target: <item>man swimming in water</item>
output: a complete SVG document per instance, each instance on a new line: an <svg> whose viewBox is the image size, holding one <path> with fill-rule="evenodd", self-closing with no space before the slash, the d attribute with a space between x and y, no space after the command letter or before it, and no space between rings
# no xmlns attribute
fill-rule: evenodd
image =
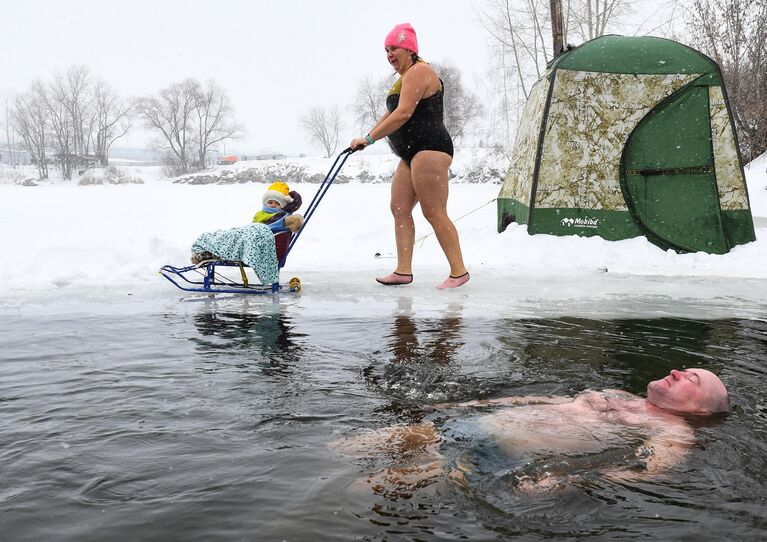
<svg viewBox="0 0 767 542"><path fill-rule="evenodd" d="M450 420L441 424L430 422L416 425L390 427L334 443L332 447L342 453L357 456L394 456L406 460L383 470L368 481L377 492L407 495L414 489L434 482L447 470L453 480L463 484L478 466L482 471L482 458L493 457L496 462L486 473L508 477L510 484L520 490L539 490L552 488L587 472L591 475L596 471L610 480L628 481L665 471L680 461L695 442L693 430L684 417L688 415L704 416L729 411L729 398L724 385L716 375L706 369L692 368L681 371L672 370L667 377L648 383L646 399L620 390L584 391L574 398L535 396L502 398L442 406L472 406L515 405L467 420ZM458 455L448 470L445 450L456 446L473 448L471 453ZM506 469L498 469L498 456L503 456Z"/></svg>

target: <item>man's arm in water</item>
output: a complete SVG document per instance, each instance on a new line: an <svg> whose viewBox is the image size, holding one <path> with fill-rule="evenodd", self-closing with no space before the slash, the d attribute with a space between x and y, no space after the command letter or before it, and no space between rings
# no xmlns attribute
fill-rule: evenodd
<svg viewBox="0 0 767 542"><path fill-rule="evenodd" d="M676 432L664 431L650 437L636 450L634 462L629 461L626 468L614 468L603 471L604 478L618 482L629 482L638 481L661 474L671 469L683 460L691 447L695 444L693 431L689 427L685 427Z"/></svg>
<svg viewBox="0 0 767 542"><path fill-rule="evenodd" d="M510 397L506 397L490 399L483 399L452 403L442 403L434 405L437 408L472 407L478 407L500 405L515 405L520 406L542 404L561 404L573 402L573 398L565 396L514 396Z"/></svg>

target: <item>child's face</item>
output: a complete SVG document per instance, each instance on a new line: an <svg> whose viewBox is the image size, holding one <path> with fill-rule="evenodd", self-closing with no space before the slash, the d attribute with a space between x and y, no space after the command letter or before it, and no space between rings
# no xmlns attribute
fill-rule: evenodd
<svg viewBox="0 0 767 542"><path fill-rule="evenodd" d="M267 206L269 207L282 209L282 207L281 203L276 200L272 199L268 199L270 200L267 200Z"/></svg>

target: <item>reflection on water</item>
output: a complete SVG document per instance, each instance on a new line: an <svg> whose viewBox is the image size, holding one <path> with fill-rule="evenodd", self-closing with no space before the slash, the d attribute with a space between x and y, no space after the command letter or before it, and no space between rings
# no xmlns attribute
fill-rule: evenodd
<svg viewBox="0 0 767 542"><path fill-rule="evenodd" d="M312 538L385 540L597 538L695 539L705 533L712 539L763 540L767 535L763 506L767 481L767 323L759 320L629 320L468 318L460 304L449 303L423 314L417 302L403 295L379 318L356 318L353 313L318 319L304 316L297 305L218 297L139 318L84 314L0 319L0 443L0 532L10 541L135 539L140 540L302 540ZM340 458L326 447L332 441L399 423L410 423L434 415L436 403L510 395L573 394L588 388L619 388L643 395L646 383L676 366L702 366L719 374L730 390L734 409L721 423L697 428L698 442L680 468L650 483L621 485L598 481L531 498L504 489L487 473L467 493L444 479L395 502L353 487L358 478L381 467L376 461Z"/></svg>
<svg viewBox="0 0 767 542"><path fill-rule="evenodd" d="M456 302L448 305L442 318L431 318L419 321L414 318L411 297L400 297L397 302L389 332L382 337L388 344L383 356L376 356L372 364L362 371L370 387L400 401L440 401L449 396L460 384L456 379L461 364L455 357L463 346L461 316L462 306ZM397 410L399 405L393 404L388 409Z"/></svg>
<svg viewBox="0 0 767 542"><path fill-rule="evenodd" d="M384 336L391 341L392 362L396 364L427 363L439 365L449 365L454 363L454 355L463 345L461 334L461 314L464 307L459 303L451 303L447 305L441 318L417 323L413 316L412 298L402 297L398 299L391 332Z"/></svg>
<svg viewBox="0 0 767 542"><path fill-rule="evenodd" d="M200 335L191 338L202 355L214 353L247 351L251 362L258 365L265 374L286 374L302 354L302 349L300 341L305 335L294 331L295 325L292 320L280 307L261 303L251 304L247 298L232 308L231 303L219 305L213 297L206 300L205 305L193 315L193 321Z"/></svg>
<svg viewBox="0 0 767 542"><path fill-rule="evenodd" d="M398 410L402 401L413 403L423 402L432 403L455 399L461 396L487 393L488 386L493 382L483 378L477 378L463 370L467 367L466 356L471 355L471 348L467 348L467 341L462 316L463 306L459 303L447 303L440 317L419 318L412 306L412 298L400 296L392 316L390 330L382 335L387 347L383 350L377 350L371 364L362 371L369 386L378 392L397 401L385 407L393 411Z"/></svg>

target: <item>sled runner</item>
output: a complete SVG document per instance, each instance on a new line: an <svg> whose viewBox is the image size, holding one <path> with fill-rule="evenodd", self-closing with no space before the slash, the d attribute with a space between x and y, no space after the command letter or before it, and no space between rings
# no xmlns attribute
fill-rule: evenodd
<svg viewBox="0 0 767 542"><path fill-rule="evenodd" d="M289 292L296 293L301 291L301 284L298 278L293 276L288 283L275 282L271 284L262 284L257 278L254 283L249 280L245 270L250 268L241 261L213 259L183 267L165 265L158 271L161 275L181 290L192 292L216 293L263 294L270 293ZM278 269L282 269L290 252L308 223L317 207L348 157L353 151L349 147L339 154L307 208L301 228L294 234L289 231L277 232L274 237ZM230 270L235 267L239 269L239 278Z"/></svg>

